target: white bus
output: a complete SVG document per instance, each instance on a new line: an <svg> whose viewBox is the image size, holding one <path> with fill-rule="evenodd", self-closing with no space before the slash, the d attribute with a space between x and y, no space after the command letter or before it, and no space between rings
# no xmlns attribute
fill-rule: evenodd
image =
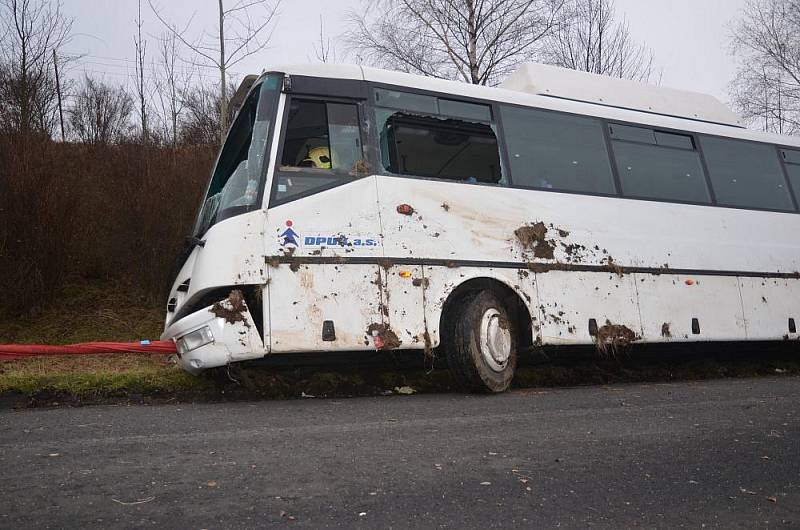
<svg viewBox="0 0 800 530"><path fill-rule="evenodd" d="M800 139L747 130L727 107L712 97L536 65L524 65L500 87L492 88L349 65L310 65L274 69L252 82L219 156L193 233L192 244L171 290L163 339L176 340L181 365L192 372L229 363L289 353L415 349L443 358L458 383L468 390L499 392L509 387L520 352L547 345L596 345L601 349L640 343L796 340L800 305Z"/></svg>

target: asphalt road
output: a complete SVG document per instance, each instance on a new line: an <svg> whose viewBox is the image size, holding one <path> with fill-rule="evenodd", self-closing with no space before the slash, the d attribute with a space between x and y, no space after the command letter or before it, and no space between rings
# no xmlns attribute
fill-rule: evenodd
<svg viewBox="0 0 800 530"><path fill-rule="evenodd" d="M800 378L787 378L519 391L500 396L431 395L427 396L218 404L100 407L0 412L0 528L117 527L224 528L277 526L363 528L622 527L800 528Z"/></svg>

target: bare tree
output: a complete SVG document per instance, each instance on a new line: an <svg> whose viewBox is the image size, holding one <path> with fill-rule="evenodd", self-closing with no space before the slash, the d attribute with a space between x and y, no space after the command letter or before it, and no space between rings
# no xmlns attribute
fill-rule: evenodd
<svg viewBox="0 0 800 530"><path fill-rule="evenodd" d="M734 105L741 115L753 125L768 131L787 134L796 134L800 132L800 0L747 0L740 19L733 25L731 39L732 49L739 61L738 73L729 89Z"/></svg>
<svg viewBox="0 0 800 530"><path fill-rule="evenodd" d="M222 119L221 109L229 107L230 99L223 105L219 100L223 92L217 86L205 86L201 85L186 91L183 95L184 114L180 124L180 143L192 145L214 145L220 142L219 132ZM235 84L231 83L224 92L227 97L232 97L236 88Z"/></svg>
<svg viewBox="0 0 800 530"><path fill-rule="evenodd" d="M161 136L174 148L178 145L179 121L185 106L184 101L184 95L187 91L192 77L191 72L184 69L179 63L178 40L172 33L167 33L161 36L158 60L153 67L154 71L156 100L158 105Z"/></svg>
<svg viewBox="0 0 800 530"><path fill-rule="evenodd" d="M322 15L320 15L320 20L319 41L314 44L314 52L316 60L323 63L336 62L336 53L335 46L331 44L331 39L325 35Z"/></svg>
<svg viewBox="0 0 800 530"><path fill-rule="evenodd" d="M147 144L149 140L148 127L147 94L145 83L145 75L144 71L146 55L147 42L142 39L142 31L143 23L141 15L141 0L138 0L138 9L136 21L137 33L134 37L134 41L136 56L136 94L138 101L141 126L141 140L143 144Z"/></svg>
<svg viewBox="0 0 800 530"><path fill-rule="evenodd" d="M398 70L449 79L456 79L475 84L495 84L518 64L536 56L544 39L553 31L565 0L380 0L371 5L366 1L361 13L348 12L349 29L344 38L358 58L369 63Z"/></svg>
<svg viewBox="0 0 800 530"><path fill-rule="evenodd" d="M55 127L58 98L52 60L53 52L68 40L71 29L72 21L62 15L60 2L41 0L0 0L0 34L4 35L0 43L0 100L0 128L26 134L34 132L51 135Z"/></svg>
<svg viewBox="0 0 800 530"><path fill-rule="evenodd" d="M132 128L130 118L134 108L134 103L128 94L120 87L114 87L85 76L83 87L75 95L73 105L68 111L69 121L72 131L77 138L84 143L105 145L121 141L128 136Z"/></svg>
<svg viewBox="0 0 800 530"><path fill-rule="evenodd" d="M645 46L635 43L631 37L628 24L624 19L620 21L616 20L614 0L570 0L561 23L548 40L544 57L545 62L567 68L598 74L644 82L650 80L653 74L653 52Z"/></svg>
<svg viewBox="0 0 800 530"><path fill-rule="evenodd" d="M218 23L214 34L203 30L197 39L192 40L187 35L192 19L182 28L165 20L153 4L152 0L148 0L151 8L157 17L174 36L195 55L197 65L218 69L220 77L218 102L222 106L219 111L219 136L223 139L228 127L228 71L244 59L264 49L272 36L273 22L276 17L279 0L245 0L231 1L226 8L224 0L218 0Z"/></svg>

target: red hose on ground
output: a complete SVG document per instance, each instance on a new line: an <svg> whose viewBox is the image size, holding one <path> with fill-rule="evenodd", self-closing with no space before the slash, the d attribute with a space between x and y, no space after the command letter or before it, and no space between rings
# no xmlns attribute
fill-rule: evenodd
<svg viewBox="0 0 800 530"><path fill-rule="evenodd" d="M169 354L176 353L176 348L173 341L141 341L128 343L106 342L93 342L59 346L18 344L14 345L0 345L0 360L14 360L24 358L40 356L79 355L92 354L117 353L156 353Z"/></svg>

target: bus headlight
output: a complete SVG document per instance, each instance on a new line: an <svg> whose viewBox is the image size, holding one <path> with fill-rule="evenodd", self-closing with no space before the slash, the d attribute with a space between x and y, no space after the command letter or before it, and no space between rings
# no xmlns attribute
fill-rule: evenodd
<svg viewBox="0 0 800 530"><path fill-rule="evenodd" d="M208 344L214 342L214 338L210 326L204 326L204 327L184 335L177 339L176 343L176 347L179 353L184 354Z"/></svg>

